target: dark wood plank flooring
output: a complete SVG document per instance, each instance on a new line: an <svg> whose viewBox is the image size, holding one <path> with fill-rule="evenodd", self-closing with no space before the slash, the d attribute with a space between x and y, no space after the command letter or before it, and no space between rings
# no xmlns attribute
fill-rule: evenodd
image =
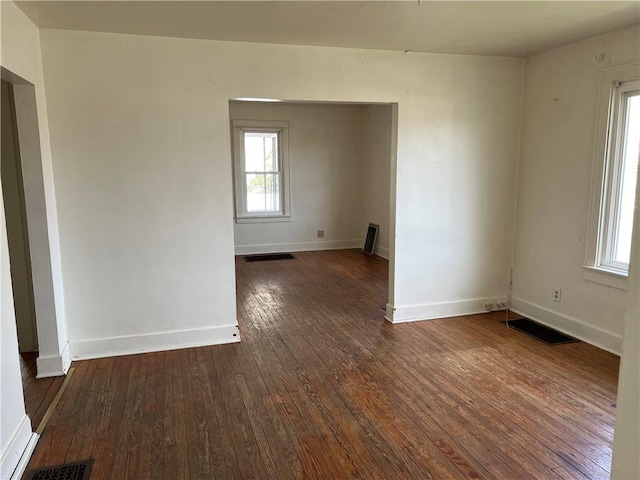
<svg viewBox="0 0 640 480"><path fill-rule="evenodd" d="M243 343L76 362L76 370L33 455L28 468L94 458L93 479L288 479L292 478L363 479L495 478L514 479L606 479L610 468L618 368L618 357L583 343L550 347L503 325L504 312L396 325L384 321L382 308L387 298L387 261L352 250L297 254L297 260L248 263L236 258L239 321Z"/></svg>
<svg viewBox="0 0 640 480"><path fill-rule="evenodd" d="M53 377L37 379L36 360L39 352L26 352L20 354L20 363L22 379L23 391L25 402L25 409L31 420L32 426L34 430L38 427L46 412L64 381L64 377Z"/></svg>

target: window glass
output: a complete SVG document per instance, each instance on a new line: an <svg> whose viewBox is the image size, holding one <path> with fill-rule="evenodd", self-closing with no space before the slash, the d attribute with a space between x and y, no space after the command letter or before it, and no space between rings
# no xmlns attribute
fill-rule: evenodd
<svg viewBox="0 0 640 480"><path fill-rule="evenodd" d="M621 165L620 198L615 233L615 244L613 261L628 264L630 260L630 255L633 221L635 196L640 148L640 95L637 91L626 97L625 124L623 132L622 153L620 157Z"/></svg>
<svg viewBox="0 0 640 480"><path fill-rule="evenodd" d="M273 133L245 132L244 136L245 156L245 172L269 172L278 170L278 133Z"/></svg>
<svg viewBox="0 0 640 480"><path fill-rule="evenodd" d="M246 180L247 202L247 211L252 213L263 212L276 212L280 211L280 198L279 177L279 173L266 173L260 174L246 173Z"/></svg>

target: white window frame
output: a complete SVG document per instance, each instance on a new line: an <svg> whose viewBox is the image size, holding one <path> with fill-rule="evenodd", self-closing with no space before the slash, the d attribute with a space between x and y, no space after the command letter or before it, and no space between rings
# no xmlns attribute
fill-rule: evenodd
<svg viewBox="0 0 640 480"><path fill-rule="evenodd" d="M621 180L621 165L622 155L621 146L626 118L625 103L628 93L640 89L639 72L639 63L602 70L596 122L596 135L594 147L593 170L593 178L585 263L584 267L584 279L625 290L627 289L628 265L613 261L613 253L615 246L615 229L619 204L619 191Z"/></svg>
<svg viewBox="0 0 640 480"><path fill-rule="evenodd" d="M235 223L255 223L286 222L291 220L290 199L290 171L288 122L284 121L258 120L232 120L235 193ZM280 211L260 213L247 211L247 195L245 177L244 136L245 132L268 133L277 133L278 137L280 185Z"/></svg>

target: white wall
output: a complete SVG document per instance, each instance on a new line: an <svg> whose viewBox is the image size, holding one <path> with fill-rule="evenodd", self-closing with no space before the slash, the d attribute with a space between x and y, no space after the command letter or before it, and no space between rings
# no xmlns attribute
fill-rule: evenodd
<svg viewBox="0 0 640 480"><path fill-rule="evenodd" d="M17 465L31 437L31 422L25 411L18 351L17 337L11 281L4 209L0 194L0 240L0 310L1 314L0 331L0 472L0 479L8 479Z"/></svg>
<svg viewBox="0 0 640 480"><path fill-rule="evenodd" d="M31 436L31 423L25 411L20 369L11 277L2 188L0 182L0 380L0 479L9 478L18 464ZM1 27L4 19L3 11L0 7L0 33L5 33ZM2 48L0 50L0 64L4 60Z"/></svg>
<svg viewBox="0 0 640 480"><path fill-rule="evenodd" d="M627 303L625 291L583 279L583 269L590 202L595 120L600 73L603 68L639 61L639 27L635 26L536 55L527 59L522 128L522 141L518 188L516 238L514 268L514 309L608 350L620 353L623 318ZM552 302L552 288L562 288L562 303ZM593 59L604 52L604 60Z"/></svg>
<svg viewBox="0 0 640 480"><path fill-rule="evenodd" d="M20 369L18 358L18 348L10 273L8 247L6 232L3 197L0 193L0 474L1 479L9 478L17 465L23 452L26 448L31 434L31 426L30 421L25 411ZM0 7L0 34L4 34L2 26L4 18L3 9ZM1 47L0 50L0 65L4 59ZM0 192L2 188L0 183Z"/></svg>
<svg viewBox="0 0 640 480"><path fill-rule="evenodd" d="M516 163L522 62L516 59L447 55L410 55L392 52L233 43L93 33L42 30L41 34L46 87L57 94L47 97L59 212L70 340L78 357L93 344L95 354L122 351L113 337L133 345L159 332L235 325L233 217L228 99L241 97L278 98L288 100L399 103L395 293L396 320L483 310L484 299L506 293L512 229L514 167Z"/></svg>
<svg viewBox="0 0 640 480"><path fill-rule="evenodd" d="M289 127L291 221L272 223L243 223L234 225L236 253L240 254L283 251L297 251L339 248L354 248L360 246L360 218L362 211L361 193L363 187L361 178L364 160L361 144L363 132L363 107L350 105L290 104L230 102L230 119L239 119L288 121ZM325 230L324 240L317 237L317 230Z"/></svg>
<svg viewBox="0 0 640 480"><path fill-rule="evenodd" d="M17 117L23 172L33 278L39 345L38 376L60 375L66 371L70 364L66 333L64 291L62 280L55 191L54 186L44 85L43 81L39 31L31 21L10 1L1 1L0 5L2 12L2 30L1 35L2 67L21 78L12 77L15 93ZM20 84L25 81L31 84Z"/></svg>
<svg viewBox="0 0 640 480"><path fill-rule="evenodd" d="M391 168L392 109L392 105L370 105L362 108L363 117L362 121L363 133L361 137L362 143L362 165L361 172L362 192L361 197L362 211L359 228L360 236L360 246L364 246L368 224L373 223L379 225L374 251L374 253L389 259L390 213L391 198L390 191Z"/></svg>

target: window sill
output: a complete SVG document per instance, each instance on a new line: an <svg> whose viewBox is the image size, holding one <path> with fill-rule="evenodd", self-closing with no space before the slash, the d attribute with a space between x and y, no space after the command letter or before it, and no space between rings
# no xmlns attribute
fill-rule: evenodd
<svg viewBox="0 0 640 480"><path fill-rule="evenodd" d="M623 273L587 265L583 265L583 277L585 280L605 285L622 290L627 290L627 283L628 275Z"/></svg>
<svg viewBox="0 0 640 480"><path fill-rule="evenodd" d="M270 223L291 222L291 215L278 215L276 216L250 216L236 217L234 221L238 224L249 223Z"/></svg>

